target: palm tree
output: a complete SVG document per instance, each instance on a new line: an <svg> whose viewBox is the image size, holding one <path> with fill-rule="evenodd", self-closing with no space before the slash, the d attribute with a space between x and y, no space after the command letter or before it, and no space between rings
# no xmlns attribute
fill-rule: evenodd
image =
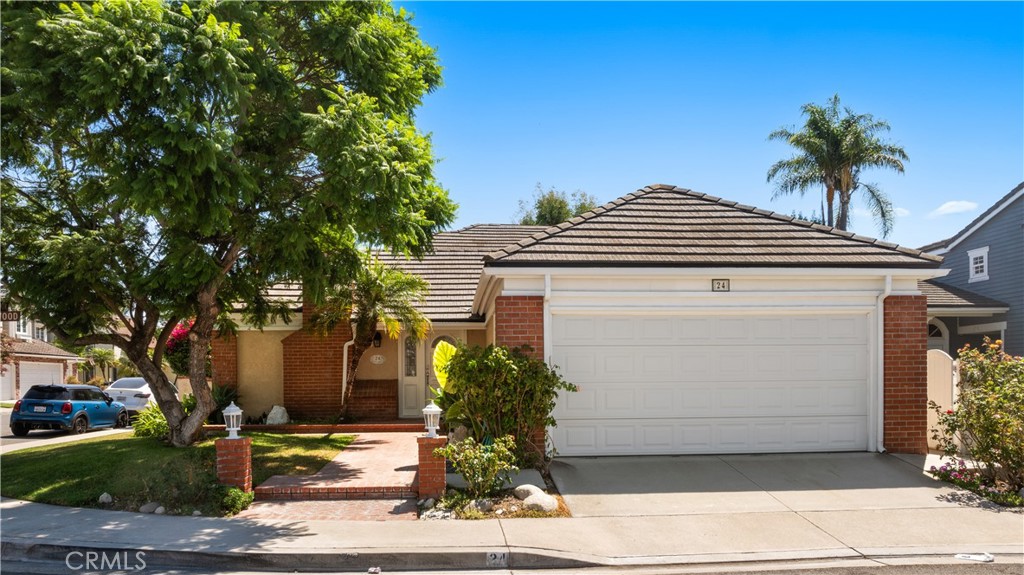
<svg viewBox="0 0 1024 575"><path fill-rule="evenodd" d="M892 203L876 185L860 181L860 172L866 168L888 168L903 174L903 162L909 159L903 148L881 140L879 134L891 130L887 122L875 119L871 114L856 114L849 108L840 109L839 95L834 95L824 107L809 103L801 108L807 121L798 133L784 127L773 131L767 139L785 141L799 151L791 158L774 163L767 173L767 180L777 182L772 199L795 192L803 193L812 186L823 185L825 205L823 209L827 225L846 231L849 224L849 205L854 192L861 189L884 237L891 233L893 222ZM835 200L839 200L838 222L835 218Z"/></svg>
<svg viewBox="0 0 1024 575"><path fill-rule="evenodd" d="M96 347L90 347L84 354L89 364L99 369L104 381L109 381L108 372L109 368L115 364L116 360L114 350Z"/></svg>
<svg viewBox="0 0 1024 575"><path fill-rule="evenodd" d="M429 286L421 277L406 273L381 261L367 251L364 263L360 266L352 283L348 286L337 288L315 312L312 319L312 329L324 335L343 323L351 323L353 327L353 343L348 360L347 373L349 379L343 403L343 410L347 407L354 388L354 378L361 356L372 344L380 324L384 332L390 339L397 339L402 331L409 333L418 339L424 338L430 329L430 320L415 306L426 297Z"/></svg>

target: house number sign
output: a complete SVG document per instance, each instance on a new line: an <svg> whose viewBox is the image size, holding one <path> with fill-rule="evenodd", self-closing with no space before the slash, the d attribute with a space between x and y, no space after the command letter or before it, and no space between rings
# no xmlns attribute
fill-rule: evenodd
<svg viewBox="0 0 1024 575"><path fill-rule="evenodd" d="M712 279L712 292L730 292L730 279Z"/></svg>

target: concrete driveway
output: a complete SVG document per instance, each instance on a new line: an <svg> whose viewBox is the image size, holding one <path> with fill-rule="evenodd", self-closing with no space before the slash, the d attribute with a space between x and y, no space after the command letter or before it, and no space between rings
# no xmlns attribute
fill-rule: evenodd
<svg viewBox="0 0 1024 575"><path fill-rule="evenodd" d="M559 458L550 468L553 478L575 517L596 517L682 515L717 513L945 508L956 508L965 493L924 475L920 467L891 455L864 453L832 454L577 458Z"/></svg>
<svg viewBox="0 0 1024 575"><path fill-rule="evenodd" d="M922 469L934 462L921 456L899 456L864 453L735 456L560 458L552 464L551 474L578 524L589 526L586 543L623 556L631 555L621 542L643 547L648 555L688 553L742 558L754 554L775 559L906 554L942 554L983 551L1006 554L1020 562L1024 548L1024 516L1019 509L1009 510L925 476ZM544 533L522 534L506 525L506 535L539 538Z"/></svg>

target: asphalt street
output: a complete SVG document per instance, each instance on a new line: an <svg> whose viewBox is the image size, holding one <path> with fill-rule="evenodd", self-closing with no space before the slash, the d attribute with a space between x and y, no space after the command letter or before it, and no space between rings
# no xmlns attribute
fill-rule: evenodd
<svg viewBox="0 0 1024 575"><path fill-rule="evenodd" d="M58 430L32 430L26 437L17 437L12 434L10 428L10 415L12 410L8 408L0 408L0 451L6 452L25 447L36 447L50 444L70 442L97 437L108 434L123 433L125 429L99 430L90 431L83 435L77 436Z"/></svg>
<svg viewBox="0 0 1024 575"><path fill-rule="evenodd" d="M652 568L619 568L518 570L456 571L460 575L648 575L741 575L745 573L770 573L774 575L1022 575L1022 566L1018 557L1015 561L1000 563L955 563L952 557L948 559L936 558L933 563L908 565L884 565L871 560L847 561L842 564L813 564L799 568L771 563L735 564L727 566L695 565L680 567ZM81 573L81 570L68 569L67 565L50 562L22 562L4 561L3 571L5 575L30 575L64 573ZM138 571L151 575L264 575L272 571L229 571L162 569L153 565ZM383 575L450 575L453 571L379 571ZM71 559L72 567L77 567L78 556ZM117 571L126 574L132 571Z"/></svg>

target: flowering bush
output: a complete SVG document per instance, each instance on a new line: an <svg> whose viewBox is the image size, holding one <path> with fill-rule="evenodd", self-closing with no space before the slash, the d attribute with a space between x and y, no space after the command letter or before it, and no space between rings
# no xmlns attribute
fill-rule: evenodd
<svg viewBox="0 0 1024 575"><path fill-rule="evenodd" d="M171 334L168 338L165 348L164 356L167 362L176 374L188 376L190 369L191 340L189 338L189 334L194 320L189 320L186 322L181 322L172 330ZM207 352L207 366L206 371L209 376L210 370L209 349Z"/></svg>
<svg viewBox="0 0 1024 575"><path fill-rule="evenodd" d="M969 468L965 460L961 459L944 464L939 467L931 466L929 472L936 477L962 487L1000 504L1010 506L1024 506L1024 498L1017 493L1010 491L1002 491L994 485L991 479L976 469Z"/></svg>
<svg viewBox="0 0 1024 575"><path fill-rule="evenodd" d="M960 377L957 399L952 407L928 403L938 416L938 427L932 431L946 457L956 457L962 449L973 459L983 465L979 471L990 485L1015 493L1024 486L1024 358L1012 356L1002 351L1002 341L991 342L987 337L980 350L966 346L959 351Z"/></svg>

